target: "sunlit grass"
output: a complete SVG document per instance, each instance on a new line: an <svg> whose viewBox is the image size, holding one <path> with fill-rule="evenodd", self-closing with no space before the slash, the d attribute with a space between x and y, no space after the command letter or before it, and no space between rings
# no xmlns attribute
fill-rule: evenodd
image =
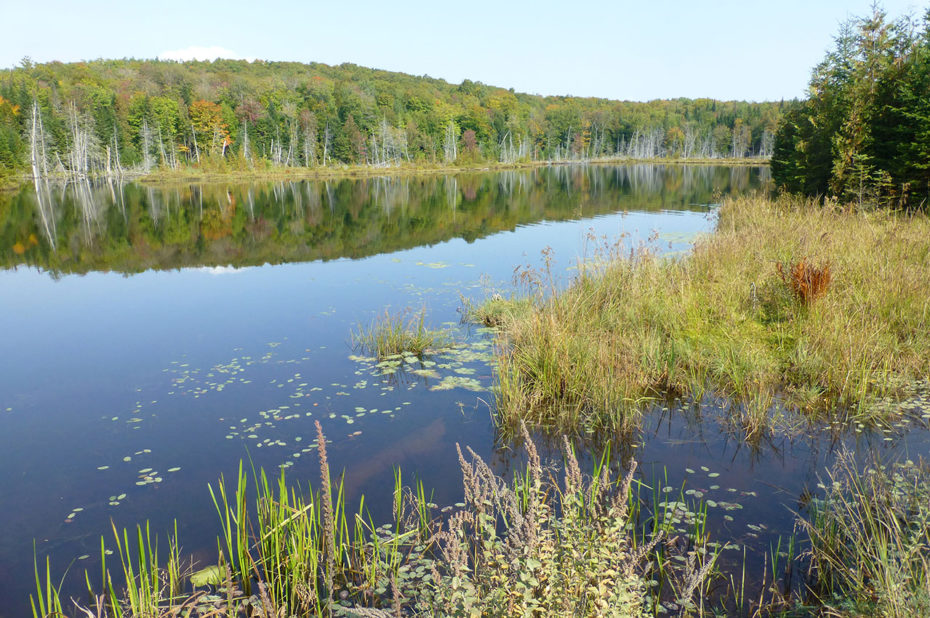
<svg viewBox="0 0 930 618"><path fill-rule="evenodd" d="M814 415L839 414L842 420L878 421L883 413L870 404L879 397L894 396L930 372L930 222L925 216L907 216L885 212L851 212L829 202L824 206L796 198L730 198L720 209L717 232L698 241L689 256L665 259L645 249L611 253L595 267L584 268L567 290L551 295L545 276L535 278L542 293L529 295L533 303L495 299L477 312L479 320L499 326L500 361L497 401L499 422L512 433L522 419L547 429L584 433L626 431L637 425L644 401L669 393L697 397L709 389L740 402L738 421L749 436L765 429L775 409L796 408ZM819 273L815 293L807 293L806 272Z"/></svg>
<svg viewBox="0 0 930 618"><path fill-rule="evenodd" d="M453 341L447 332L430 328L426 325L425 310L410 314L409 310L393 315L387 312L367 325L360 325L352 335L352 342L355 347L374 356L380 360L394 355L409 354L420 357L429 352L449 346Z"/></svg>

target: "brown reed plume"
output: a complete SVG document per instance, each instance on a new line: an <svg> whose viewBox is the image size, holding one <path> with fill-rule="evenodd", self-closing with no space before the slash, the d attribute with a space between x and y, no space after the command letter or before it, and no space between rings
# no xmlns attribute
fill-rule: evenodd
<svg viewBox="0 0 930 618"><path fill-rule="evenodd" d="M335 563L335 528L331 489L330 473L326 449L326 440L319 421L315 421L321 477L321 492L323 523L323 531L325 547L327 595L327 607L330 617L332 614L333 582Z"/></svg>
<svg viewBox="0 0 930 618"><path fill-rule="evenodd" d="M803 304L808 305L824 294L832 279L831 266L828 262L819 267L813 266L806 257L794 263L787 267L780 263L776 263L776 269L780 277L793 293Z"/></svg>

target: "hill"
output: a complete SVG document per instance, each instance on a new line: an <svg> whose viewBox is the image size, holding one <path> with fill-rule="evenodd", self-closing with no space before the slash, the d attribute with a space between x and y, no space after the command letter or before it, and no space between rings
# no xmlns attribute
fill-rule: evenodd
<svg viewBox="0 0 930 618"><path fill-rule="evenodd" d="M591 159L606 156L703 158L769 156L782 104L680 99L639 102L531 95L467 80L460 84L357 66L248 61L183 62L143 60L97 60L93 62L33 64L27 60L18 68L0 71L0 170L8 173L30 169L34 145L39 169L81 176L128 168L144 170L193 166L208 169L233 169L260 166L313 166L334 164L389 165L402 163L469 164L492 161Z"/></svg>

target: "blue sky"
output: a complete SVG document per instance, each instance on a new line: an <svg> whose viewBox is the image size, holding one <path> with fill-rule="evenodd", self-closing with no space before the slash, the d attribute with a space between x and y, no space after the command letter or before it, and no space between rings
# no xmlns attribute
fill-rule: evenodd
<svg viewBox="0 0 930 618"><path fill-rule="evenodd" d="M513 2L478 0L457 3L419 0L388 2L245 1L229 0L220 3L171 0L152 2L84 0L52 0L33 3L5 1L0 13L8 25L0 42L0 67L15 67L25 55L37 62L129 57L148 58L193 48L222 48L224 56L338 64L343 62L440 78L455 83L467 78L532 94L592 96L632 100L678 97L759 100L802 97L812 68L824 55L843 20L870 12L871 0L704 1L700 0ZM886 0L883 5L890 16L923 12L927 5L907 0Z"/></svg>

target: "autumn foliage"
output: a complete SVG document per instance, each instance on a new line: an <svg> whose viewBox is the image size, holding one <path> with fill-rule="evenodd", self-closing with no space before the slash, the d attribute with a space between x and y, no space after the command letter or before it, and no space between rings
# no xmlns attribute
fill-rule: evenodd
<svg viewBox="0 0 930 618"><path fill-rule="evenodd" d="M799 261L789 265L776 264L776 269L781 279L789 288L798 300L807 305L824 294L830 283L832 277L830 264L826 263L819 267L812 265L805 256Z"/></svg>

